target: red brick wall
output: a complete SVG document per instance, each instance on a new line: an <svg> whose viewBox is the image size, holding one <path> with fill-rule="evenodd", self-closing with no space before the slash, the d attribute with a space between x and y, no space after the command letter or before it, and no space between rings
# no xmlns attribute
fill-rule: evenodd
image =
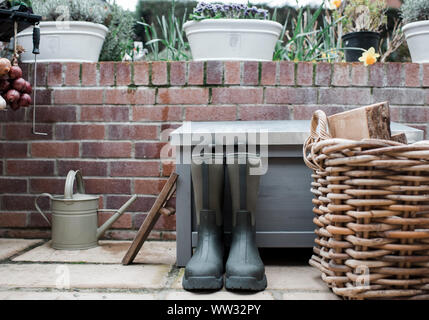
<svg viewBox="0 0 429 320"><path fill-rule="evenodd" d="M172 165L160 163L159 154L166 141L164 130L178 127L182 121L231 120L310 119L313 110L322 109L329 114L362 105L384 100L390 100L393 119L427 131L429 116L429 65L391 63L374 65L367 68L360 64L347 64L271 62L264 63L216 62L172 62L73 64L38 64L38 130L49 133L47 137L34 136L31 132L32 108L0 113L0 237L49 237L49 228L35 211L33 203L37 194L44 192L59 194L63 192L65 176L69 169L81 168L84 174L87 193L103 194L100 204L102 208L117 208L135 193L140 195L139 199L114 226L114 230L107 233L107 238L130 239L141 224L172 169ZM175 218L162 218L152 234L152 238L169 239L174 238ZM23 65L25 76L32 81L32 65ZM39 201L43 209L48 209L47 198ZM104 221L109 215L103 212L99 218Z"/></svg>

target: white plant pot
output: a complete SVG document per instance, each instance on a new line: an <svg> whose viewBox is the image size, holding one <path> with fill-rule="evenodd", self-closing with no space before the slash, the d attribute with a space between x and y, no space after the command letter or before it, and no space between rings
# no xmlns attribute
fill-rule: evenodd
<svg viewBox="0 0 429 320"><path fill-rule="evenodd" d="M413 22L407 24L403 27L403 31L405 35L413 63L429 63L429 20L424 21Z"/></svg>
<svg viewBox="0 0 429 320"><path fill-rule="evenodd" d="M89 22L73 21L56 21L52 22L40 22L40 53L37 57L37 62L97 62L102 48L103 43L109 29L103 25ZM17 41L19 45L23 46L26 51L20 55L23 63L30 63L34 61L32 36L34 27L30 27L17 34Z"/></svg>
<svg viewBox="0 0 429 320"><path fill-rule="evenodd" d="M282 29L282 25L276 22L270 21L247 19L207 19L200 21L189 21L184 24L184 29L190 44L193 60L198 61L220 60L265 61L272 61L274 49Z"/></svg>

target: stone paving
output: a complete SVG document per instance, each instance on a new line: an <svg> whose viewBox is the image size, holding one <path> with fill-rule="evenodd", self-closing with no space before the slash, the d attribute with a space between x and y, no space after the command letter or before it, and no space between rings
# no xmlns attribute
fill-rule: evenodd
<svg viewBox="0 0 429 320"><path fill-rule="evenodd" d="M319 272L307 264L309 251L293 249L273 249L269 252L262 250L261 254L266 266L268 289L258 293L236 293L223 290L213 293L202 292L198 293L191 293L183 290L181 284L184 269L175 266L175 241L147 241L135 259L135 263L129 266L122 266L120 262L131 242L127 241L101 241L98 247L86 250L70 251L61 251L52 249L49 242L42 240L0 239L0 299L49 300L123 300L152 300L156 299L179 300L243 300L251 299L266 300L327 300L338 299L324 284L320 278Z"/></svg>

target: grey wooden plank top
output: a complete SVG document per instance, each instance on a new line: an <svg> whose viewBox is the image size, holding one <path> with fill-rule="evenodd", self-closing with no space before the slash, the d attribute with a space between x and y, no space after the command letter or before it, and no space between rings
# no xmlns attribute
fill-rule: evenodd
<svg viewBox="0 0 429 320"><path fill-rule="evenodd" d="M201 137L206 136L212 139L212 144L223 144L221 141L226 137L233 137L243 133L256 133L257 144L266 144L259 141L259 132L267 132L268 141L267 145L302 145L310 133L310 120L271 120L269 121L223 121L201 122L184 122L183 125L171 133L171 145L195 145L201 143ZM423 131L398 123L392 122L391 125L392 134L404 132L408 138L408 143L412 143L423 140ZM248 143L252 142L251 134L248 139Z"/></svg>

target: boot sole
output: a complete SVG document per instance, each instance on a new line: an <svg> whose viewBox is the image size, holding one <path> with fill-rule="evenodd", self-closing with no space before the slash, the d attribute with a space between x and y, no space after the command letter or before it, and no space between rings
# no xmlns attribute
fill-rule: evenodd
<svg viewBox="0 0 429 320"><path fill-rule="evenodd" d="M183 277L182 284L183 288L190 291L195 290L218 290L222 289L223 285L223 276L222 276L218 278L211 276L202 276L200 277L189 277L187 278Z"/></svg>
<svg viewBox="0 0 429 320"><path fill-rule="evenodd" d="M267 280L265 274L263 278L264 279L258 280L257 278L253 277L242 277L236 276L226 277L225 286L226 290L240 290L257 291L261 291L267 288Z"/></svg>

